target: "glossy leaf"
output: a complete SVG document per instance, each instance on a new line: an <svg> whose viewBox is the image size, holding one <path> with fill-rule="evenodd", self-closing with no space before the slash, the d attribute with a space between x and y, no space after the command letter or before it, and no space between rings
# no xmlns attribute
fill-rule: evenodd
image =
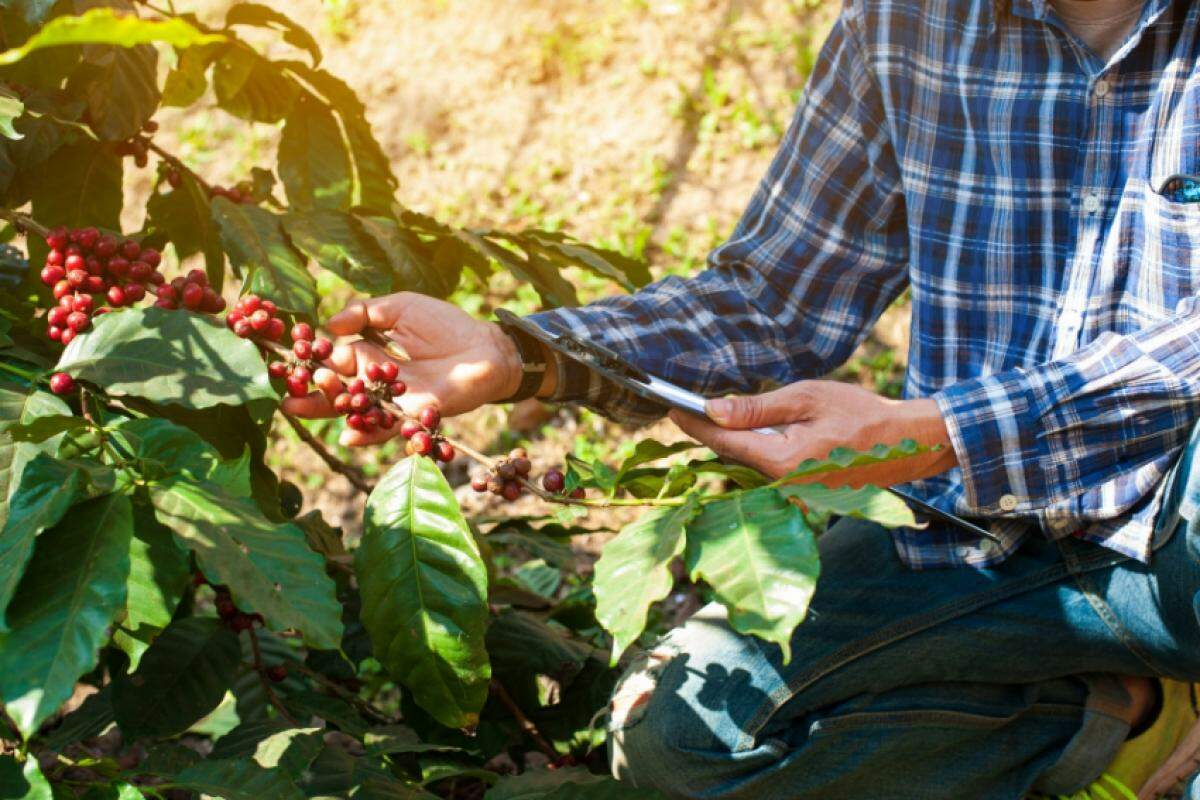
<svg viewBox="0 0 1200 800"><path fill-rule="evenodd" d="M185 173L180 175L180 184L178 189L153 194L147 203L147 213L152 224L163 231L173 246L179 259L185 259L196 253L203 253L210 284L219 290L223 284L225 259L221 244L220 231L212 215L205 191L192 176Z"/></svg>
<svg viewBox="0 0 1200 800"><path fill-rule="evenodd" d="M909 527L918 525L913 512L903 500L883 489L873 486L865 486L857 489L846 487L831 489L821 484L786 484L778 489L783 495L800 501L812 512L869 520L888 528Z"/></svg>
<svg viewBox="0 0 1200 800"><path fill-rule="evenodd" d="M740 633L751 634L780 645L786 662L790 658L790 640L794 629L805 617L821 568L814 535L807 525L800 510L774 489L762 488L705 505L701 513L687 527L686 561L693 580L707 580L717 599L728 609L730 625Z"/></svg>
<svg viewBox="0 0 1200 800"><path fill-rule="evenodd" d="M374 756L441 751L460 751L458 747L422 741L416 732L410 728L400 725L389 725L373 728L364 734L363 741L368 756Z"/></svg>
<svg viewBox="0 0 1200 800"><path fill-rule="evenodd" d="M250 758L233 759L208 759L200 761L169 778L172 785L226 800L304 800L305 796L284 770L277 768L264 768Z"/></svg>
<svg viewBox="0 0 1200 800"><path fill-rule="evenodd" d="M292 210L283 217L283 224L294 245L303 253L324 268L340 276L357 289L373 296L381 295L390 291L392 286L392 268L388 258L375 239L365 234L354 217L347 213L325 209L313 209L305 211Z"/></svg>
<svg viewBox="0 0 1200 800"><path fill-rule="evenodd" d="M285 75L279 66L264 58L243 43L227 49L216 62L213 72L213 86L219 106L230 114L250 121L275 123L283 119L291 110L301 90L295 82Z"/></svg>
<svg viewBox="0 0 1200 800"><path fill-rule="evenodd" d="M108 627L125 604L132 520L130 501L123 495L109 495L75 506L59 524L39 537L33 555L8 612L9 632L0 636L0 692L9 714L25 737L33 733L72 693L77 679L96 665L100 646L106 641Z"/></svg>
<svg viewBox="0 0 1200 800"><path fill-rule="evenodd" d="M39 170L36 181L31 181L32 215L46 226L64 225L70 227L95 226L114 230L120 227L120 215L123 204L122 179L122 161L109 147L96 142L85 141L63 147L54 154L55 169ZM35 263L46 256L45 242L35 237L29 241L31 262Z"/></svg>
<svg viewBox="0 0 1200 800"><path fill-rule="evenodd" d="M119 311L95 318L92 330L72 341L60 358L58 368L81 380L101 385L111 396L131 395L162 404L176 404L197 410L219 404L241 404L259 400L277 400L277 396L270 385L261 356L251 342L239 338L219 322L204 315L146 307Z"/></svg>
<svg viewBox="0 0 1200 800"><path fill-rule="evenodd" d="M54 441L35 444L16 442L8 432L12 425L29 423L42 416L59 416L70 413L70 409L62 400L50 393L30 387L0 382L0 531L2 531L8 515L8 509L11 496L18 486L25 464L40 451L53 452L58 444Z"/></svg>
<svg viewBox="0 0 1200 800"><path fill-rule="evenodd" d="M285 237L279 216L257 206L233 203L224 197L212 201L212 210L221 231L221 237L233 266L243 274L247 291L271 298L281 309L311 316L315 311L316 285L303 260Z"/></svg>
<svg viewBox="0 0 1200 800"><path fill-rule="evenodd" d="M23 138L23 134L17 131L14 125L15 121L22 116L25 110L24 104L19 97L5 89L0 89L0 135L11 140L18 140Z"/></svg>
<svg viewBox="0 0 1200 800"><path fill-rule="evenodd" d="M272 630L297 629L304 634L305 641L315 648L336 649L342 635L341 608L336 598L334 582L325 574L323 558L307 547L303 531L293 524L278 524L268 521L251 501L230 496L214 484L193 482L183 478L167 481L150 489L158 520L173 531L181 545L192 550L203 573L212 582L228 586L236 604L244 611L261 613Z"/></svg>
<svg viewBox="0 0 1200 800"><path fill-rule="evenodd" d="M613 637L611 663L615 665L621 655L643 632L650 606L666 597L675 583L669 567L671 561L683 553L685 545L684 529L700 512L700 504L695 495L688 495L682 506L659 508L642 514L633 522L623 528L617 536L606 543L595 567L594 587L597 619Z"/></svg>
<svg viewBox="0 0 1200 800"><path fill-rule="evenodd" d="M341 131L332 111L311 94L301 94L285 121L278 149L278 172L286 190L291 208L302 209L315 207L341 210L349 209L353 199L353 164Z"/></svg>
<svg viewBox="0 0 1200 800"><path fill-rule="evenodd" d="M253 758L260 766L268 768L278 767L290 776L299 777L307 768L323 747L323 733L321 728L290 728L266 737L258 743L254 751Z"/></svg>
<svg viewBox="0 0 1200 800"><path fill-rule="evenodd" d="M43 740L47 748L56 751L64 750L71 744L98 736L114 723L114 716L111 701L111 686L106 686L87 697L77 709L65 717Z"/></svg>
<svg viewBox="0 0 1200 800"><path fill-rule="evenodd" d="M219 451L196 432L166 419L154 417L123 419L109 427L111 435L120 443L131 458L136 460L139 474L148 481L181 475L197 481L210 481L234 496L243 497L250 495L250 478L247 464L244 459L223 460Z"/></svg>
<svg viewBox="0 0 1200 800"><path fill-rule="evenodd" d="M207 72L209 68L226 49L227 43L212 43L188 48L179 53L177 65L167 74L162 93L162 106L187 107L200 100L208 87Z"/></svg>
<svg viewBox="0 0 1200 800"><path fill-rule="evenodd" d="M131 566L127 584L127 600L125 614L113 636L113 642L130 658L129 670L135 670L148 647L170 622L191 580L190 568L186 554L175 541L170 531L159 524L148 506L138 503L133 508L134 528L130 551Z"/></svg>
<svg viewBox="0 0 1200 800"><path fill-rule="evenodd" d="M78 416L67 414L59 415L42 416L25 423L19 423L9 428L8 432L14 441L41 443L62 433L88 427L87 421Z"/></svg>
<svg viewBox="0 0 1200 800"><path fill-rule="evenodd" d="M167 737L181 733L215 709L227 692L241 661L241 650L237 635L218 619L207 617L189 617L172 622L146 651L136 672L115 679L113 697L115 716L124 736L129 740L146 737Z"/></svg>
<svg viewBox="0 0 1200 800"><path fill-rule="evenodd" d="M27 757L23 764L10 755L1 755L0 760L0 796L9 800L54 800L53 789L40 769L37 757Z"/></svg>
<svg viewBox="0 0 1200 800"><path fill-rule="evenodd" d="M144 45L133 47L99 46L91 45L83 49L83 65L73 78L74 82L86 84L83 93L87 101L89 124L101 140L120 141L136 135L144 124L156 111L161 96L157 84L157 52L152 46Z"/></svg>
<svg viewBox="0 0 1200 800"><path fill-rule="evenodd" d="M695 442L687 441L664 444L652 439L646 439L638 442L632 454L624 459L617 470L615 481L619 486L627 474L632 470L644 464L662 459L678 453L697 448Z"/></svg>
<svg viewBox="0 0 1200 800"><path fill-rule="evenodd" d="M375 241L385 254L395 275L394 287L402 291L412 291L437 297L446 297L457 287L461 270L457 268L440 271L424 253L422 244L416 235L404 229L392 217L357 215L357 221L362 230Z"/></svg>
<svg viewBox="0 0 1200 800"><path fill-rule="evenodd" d="M225 21L226 28L237 25L248 25L268 28L282 32L284 41L309 53L314 67L321 61L322 55L318 44L307 30L279 11L258 3L242 2L231 7L226 14Z"/></svg>
<svg viewBox="0 0 1200 800"><path fill-rule="evenodd" d="M60 16L50 21L19 47L0 53L0 65L12 64L34 51L46 47L76 44L109 44L127 47L161 41L179 48L223 40L224 36L203 33L185 20L177 17L164 20L144 19L109 8L94 8L78 16Z"/></svg>
<svg viewBox="0 0 1200 800"><path fill-rule="evenodd" d="M807 459L783 478L783 482L851 468L890 462L929 452L931 448L919 445L915 440L907 439L895 445L879 444L867 451L857 451L847 448L835 448L826 459Z"/></svg>
<svg viewBox="0 0 1200 800"><path fill-rule="evenodd" d="M563 233L533 230L521 232L520 236L523 246L537 248L545 258L558 259L560 263L579 267L616 282L628 291L632 291L649 283L652 278L647 263L641 260L630 258L616 251L591 246L580 242Z"/></svg>
<svg viewBox="0 0 1200 800"><path fill-rule="evenodd" d="M535 614L509 609L498 614L489 626L486 640L494 671L498 676L506 674L522 678L538 675L550 677L562 685L568 685L579 673L593 651L589 646L568 636L565 628L552 626Z"/></svg>
<svg viewBox="0 0 1200 800"><path fill-rule="evenodd" d="M530 769L520 775L502 778L484 796L484 800L657 800L663 796L653 791L635 788L626 783L620 783L609 778L593 774L580 766L553 770Z"/></svg>
<svg viewBox="0 0 1200 800"><path fill-rule="evenodd" d="M424 709L448 727L474 726L487 694L490 669L482 638L487 617L486 570L471 532L442 473L431 459L411 456L397 463L380 481L368 499L362 541L354 556L363 606L361 618L370 635L376 657Z"/></svg>

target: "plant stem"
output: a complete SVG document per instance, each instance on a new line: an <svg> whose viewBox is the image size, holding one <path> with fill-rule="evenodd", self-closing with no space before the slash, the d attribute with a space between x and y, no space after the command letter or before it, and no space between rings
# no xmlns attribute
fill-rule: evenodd
<svg viewBox="0 0 1200 800"><path fill-rule="evenodd" d="M6 362L0 361L0 369L22 378L32 383L36 383L38 378L37 374L12 365Z"/></svg>
<svg viewBox="0 0 1200 800"><path fill-rule="evenodd" d="M9 221L17 231L23 233L32 232L44 238L49 234L50 229L35 220L29 215L7 209L0 209L0 218Z"/></svg>
<svg viewBox="0 0 1200 800"><path fill-rule="evenodd" d="M247 628L252 648L254 668L259 678L260 682L269 701L289 724L294 727L301 727L299 723L283 705L271 686L269 680L266 676L256 631L252 626Z"/></svg>
<svg viewBox="0 0 1200 800"><path fill-rule="evenodd" d="M147 145L148 149L154 152L164 161L177 170L184 172L197 182L206 193L211 193L213 187L209 184L197 173L178 157L172 154L157 144L152 140L148 140Z"/></svg>
<svg viewBox="0 0 1200 800"><path fill-rule="evenodd" d="M503 685L497 679L492 679L490 686L492 692L512 715L522 729L542 752L553 761L558 759L560 755L556 750L542 735L536 726L524 713L509 694Z"/></svg>
<svg viewBox="0 0 1200 800"><path fill-rule="evenodd" d="M329 468L347 479L357 491L368 495L374 487L367 481L360 469L341 460L331 453L321 441L316 437L295 417L281 411L282 415L303 442L318 455Z"/></svg>

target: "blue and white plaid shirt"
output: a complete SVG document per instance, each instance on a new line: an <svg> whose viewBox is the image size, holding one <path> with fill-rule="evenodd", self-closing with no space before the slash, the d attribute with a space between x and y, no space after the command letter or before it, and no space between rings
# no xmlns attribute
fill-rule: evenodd
<svg viewBox="0 0 1200 800"><path fill-rule="evenodd" d="M1164 478L1200 414L1200 205L1167 186L1175 175L1200 173L1200 2L1149 0L1130 38L1106 63L1071 33L1044 0L849 0L821 54L786 139L731 238L712 253L707 270L689 279L668 278L634 294L539 315L601 342L655 374L705 394L746 393L825 374L848 358L880 314L906 288L911 289L913 316L906 397L934 397L947 421L961 468L911 487L938 507L989 520L1000 546L941 527L896 532L900 554L914 567L997 564L1038 528L1053 538L1074 534L1147 561ZM661 412L561 364L561 398L580 400L620 418L643 419Z"/></svg>

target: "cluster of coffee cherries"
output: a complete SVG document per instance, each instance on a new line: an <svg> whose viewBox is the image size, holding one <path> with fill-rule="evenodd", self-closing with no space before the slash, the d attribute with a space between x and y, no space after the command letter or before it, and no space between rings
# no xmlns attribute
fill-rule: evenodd
<svg viewBox="0 0 1200 800"><path fill-rule="evenodd" d="M182 308L195 312L217 314L226 310L226 301L209 284L206 272L202 268L191 269L187 275L174 278L171 282L157 287L155 306L170 310Z"/></svg>
<svg viewBox="0 0 1200 800"><path fill-rule="evenodd" d="M456 454L454 446L439 433L441 418L439 408L428 404L419 410L415 418L407 418L401 423L400 434L406 441L406 455L429 456L442 463L448 463L454 459Z"/></svg>
<svg viewBox="0 0 1200 800"><path fill-rule="evenodd" d="M286 329L285 322L278 316L278 309L273 302L251 293L240 298L226 316L226 323L235 334L242 338L262 338L272 342L277 342L281 340Z"/></svg>
<svg viewBox="0 0 1200 800"><path fill-rule="evenodd" d="M330 357L333 348L331 340L316 337L313 329L308 323L300 322L292 326L291 335L293 342L291 355L285 359L272 361L268 365L268 371L272 378L285 379L288 394L293 397L303 397L307 395L317 363Z"/></svg>
<svg viewBox="0 0 1200 800"><path fill-rule="evenodd" d="M87 329L93 316L105 313L112 307L120 307L138 302L146 296L148 290L165 285L165 277L158 270L162 255L154 248L144 248L136 241L102 233L95 227L72 229L58 227L49 232L45 239L50 249L40 276L43 283L51 287L57 305L47 312L47 333L52 340L67 344L79 333ZM96 297L102 297L107 306L97 304Z"/></svg>
<svg viewBox="0 0 1200 800"><path fill-rule="evenodd" d="M149 137L139 134L119 143L115 147L116 155L124 157L133 157L137 167L142 168L148 165ZM158 131L159 127L157 121L149 120L142 125L142 132L152 135Z"/></svg>
<svg viewBox="0 0 1200 800"><path fill-rule="evenodd" d="M362 378L357 378L344 385L343 390L334 399L333 403L335 411L346 416L346 425L352 429L363 432L370 432L378 429L389 430L397 423L397 416L384 407L382 403L401 397L407 390L406 384L398 378L398 369L396 363L388 361L380 363L370 363L364 370Z"/></svg>
<svg viewBox="0 0 1200 800"><path fill-rule="evenodd" d="M542 482L543 489L552 494L565 494L572 499L583 499L586 495L586 490L581 486L576 487L569 494L565 493L565 475L560 469L552 468L547 471L543 477Z"/></svg>
<svg viewBox="0 0 1200 800"><path fill-rule="evenodd" d="M240 610L233 601L229 589L223 585L212 585L200 571L193 573L193 585L197 587L205 585L211 585L215 594L215 607L219 618L233 631L237 633L252 629L255 624L262 625L265 621L259 613L248 614ZM282 682L287 676L287 669L285 664L277 664L263 670L265 674L272 682Z"/></svg>
<svg viewBox="0 0 1200 800"><path fill-rule="evenodd" d="M525 492L521 480L528 478L532 470L532 465L525 448L515 448L509 453L507 458L499 459L488 472L482 472L472 476L471 488L478 493L490 492L511 502L516 500Z"/></svg>
<svg viewBox="0 0 1200 800"><path fill-rule="evenodd" d="M208 187L209 198L224 197L232 202L240 204L252 204L256 202L253 193L253 185L248 181L241 181L233 187L226 187L219 185L212 185ZM167 166L163 173L168 184L174 189L179 189L183 182L182 174L176 166Z"/></svg>

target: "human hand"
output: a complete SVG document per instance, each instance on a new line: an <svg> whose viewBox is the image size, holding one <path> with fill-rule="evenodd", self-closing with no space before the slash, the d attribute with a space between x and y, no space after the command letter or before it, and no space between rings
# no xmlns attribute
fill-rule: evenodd
<svg viewBox="0 0 1200 800"><path fill-rule="evenodd" d="M946 427L934 401L927 399L902 401L885 398L851 384L818 380L797 382L765 394L711 399L707 404L708 419L673 410L670 418L687 434L724 457L752 467L775 479L786 475L808 458L825 459L838 446L864 451L878 444L897 444L906 438L916 440L918 444L941 449L890 462L815 475L802 480L822 483L831 487L872 485L887 486L936 475L957 465ZM777 427L782 435L755 434L750 428Z"/></svg>

